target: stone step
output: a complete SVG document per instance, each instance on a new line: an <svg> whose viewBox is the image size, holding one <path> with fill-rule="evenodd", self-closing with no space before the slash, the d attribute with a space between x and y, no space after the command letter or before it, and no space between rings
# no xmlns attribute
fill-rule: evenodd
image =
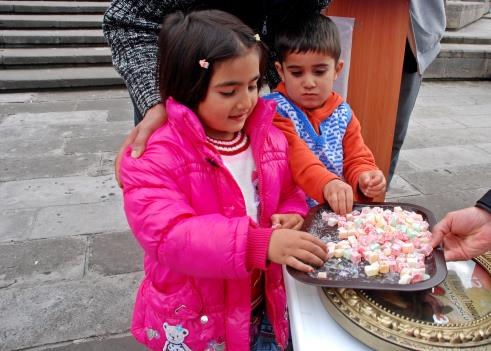
<svg viewBox="0 0 491 351"><path fill-rule="evenodd" d="M62 68L34 69L16 69L2 70L0 76L0 91L7 91L27 89L32 90L38 89L57 88L85 87L108 86L123 85L122 80L112 66L92 66L90 67Z"/></svg>
<svg viewBox="0 0 491 351"><path fill-rule="evenodd" d="M71 48L12 48L0 49L0 67L16 66L21 65L54 65L108 63L111 63L111 53L109 47L91 47L77 48L73 47Z"/></svg>
<svg viewBox="0 0 491 351"><path fill-rule="evenodd" d="M68 29L66 30L0 30L0 47L12 46L19 47L39 46L58 45L66 45L70 46L77 45L87 45L102 44L107 45L101 29L83 29L79 30L73 29Z"/></svg>
<svg viewBox="0 0 491 351"><path fill-rule="evenodd" d="M491 79L491 44L484 44L480 45L472 44L442 44L441 51L435 61L429 66L424 75L425 78L432 79Z"/></svg>
<svg viewBox="0 0 491 351"><path fill-rule="evenodd" d="M456 30L464 27L469 24L474 22L481 18L483 15L489 12L490 6L489 2L485 1L447 1L446 5L446 9L447 29L451 29Z"/></svg>
<svg viewBox="0 0 491 351"><path fill-rule="evenodd" d="M491 44L491 20L487 18L483 18L467 26L456 31L446 31L442 39L442 43L465 44Z"/></svg>
<svg viewBox="0 0 491 351"><path fill-rule="evenodd" d="M75 1L0 1L0 12L7 13L35 13L39 14L44 13L104 13L111 2L105 2L83 1L79 2Z"/></svg>
<svg viewBox="0 0 491 351"><path fill-rule="evenodd" d="M32 29L37 28L101 28L103 16L98 14L96 15L76 14L68 16L64 15L49 14L45 15L29 14L0 14L0 28L8 28L15 29L28 28Z"/></svg>

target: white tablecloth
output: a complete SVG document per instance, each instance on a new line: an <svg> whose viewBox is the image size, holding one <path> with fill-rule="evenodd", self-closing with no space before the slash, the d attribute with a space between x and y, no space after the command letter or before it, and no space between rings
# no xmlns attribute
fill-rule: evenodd
<svg viewBox="0 0 491 351"><path fill-rule="evenodd" d="M327 350L331 351L342 350L347 350L352 351L361 350L365 351L371 349L353 337L340 326L337 323L329 314L323 305L316 287L304 284L291 277L284 267L284 276L287 295L291 330L293 345L295 351L322 351Z"/></svg>

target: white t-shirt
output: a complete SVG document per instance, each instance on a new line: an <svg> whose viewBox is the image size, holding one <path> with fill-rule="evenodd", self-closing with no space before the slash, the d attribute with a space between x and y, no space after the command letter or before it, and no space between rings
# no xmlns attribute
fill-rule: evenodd
<svg viewBox="0 0 491 351"><path fill-rule="evenodd" d="M256 167L251 147L249 146L246 150L234 155L221 155L224 164L231 173L241 190L246 206L247 215L251 217L254 221L258 222L258 205L257 184Z"/></svg>

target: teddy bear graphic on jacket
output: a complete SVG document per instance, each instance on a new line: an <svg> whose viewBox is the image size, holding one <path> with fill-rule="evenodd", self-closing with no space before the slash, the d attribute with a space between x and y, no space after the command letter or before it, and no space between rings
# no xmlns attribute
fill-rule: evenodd
<svg viewBox="0 0 491 351"><path fill-rule="evenodd" d="M173 326L168 324L165 321L163 325L167 340L163 347L163 351L192 351L184 342L185 337L189 334L189 331L180 325Z"/></svg>

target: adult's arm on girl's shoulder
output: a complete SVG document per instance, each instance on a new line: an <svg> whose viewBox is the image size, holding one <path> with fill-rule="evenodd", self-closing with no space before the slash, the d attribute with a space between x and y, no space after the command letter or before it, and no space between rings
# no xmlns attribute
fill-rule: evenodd
<svg viewBox="0 0 491 351"><path fill-rule="evenodd" d="M247 242L251 221L248 216L229 218L217 213L202 215L197 213L189 201L189 196L178 181L179 177L186 177L185 168L187 161L180 158L181 153L178 147L173 147L154 139L149 144L145 153L138 159L131 158L128 150L124 155L121 167L121 175L124 186L124 206L129 225L146 254L155 260L178 272L195 276L232 279L243 278L249 273L246 264Z"/></svg>
<svg viewBox="0 0 491 351"><path fill-rule="evenodd" d="M273 122L275 126L282 131L288 142L288 158L293 180L306 194L320 203L324 202L323 190L325 185L332 180L338 178L335 174L329 171L298 135L292 121L276 113Z"/></svg>
<svg viewBox="0 0 491 351"><path fill-rule="evenodd" d="M351 120L347 127L343 141L343 151L344 155L343 168L343 175L346 181L353 189L357 200L370 200L366 197L358 190L358 182L359 176L362 172L374 170L378 169L372 152L364 142L361 132L361 125L353 112Z"/></svg>
<svg viewBox="0 0 491 351"><path fill-rule="evenodd" d="M144 115L149 108L160 102L160 98L155 77L157 61L157 40L159 31L164 15L176 9L176 1L156 0L145 1L139 0L114 0L105 13L102 26L104 35L111 48L113 65L118 73L122 76L128 88L130 94L135 100L140 112Z"/></svg>

